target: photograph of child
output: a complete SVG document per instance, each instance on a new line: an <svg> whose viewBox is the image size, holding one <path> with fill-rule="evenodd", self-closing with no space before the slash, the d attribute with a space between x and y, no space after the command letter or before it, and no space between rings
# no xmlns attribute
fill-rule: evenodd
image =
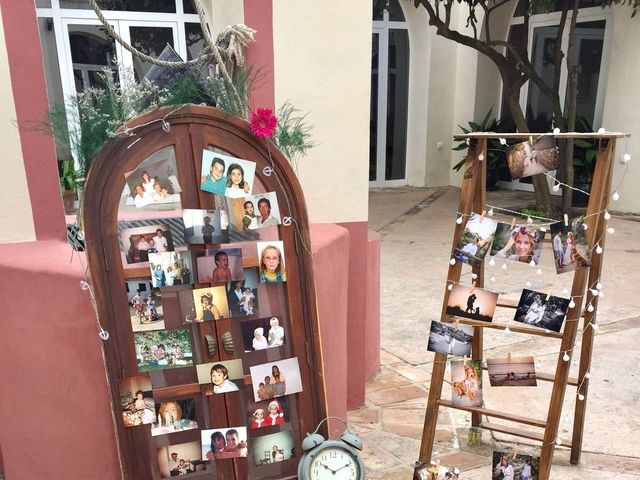
<svg viewBox="0 0 640 480"><path fill-rule="evenodd" d="M201 441L202 445L201 454L203 460L219 460L243 457L247 457L247 428L243 426L238 427L201 430Z"/></svg>
<svg viewBox="0 0 640 480"><path fill-rule="evenodd" d="M185 241L189 244L208 244L229 243L228 218L225 210L183 209L183 216Z"/></svg>
<svg viewBox="0 0 640 480"><path fill-rule="evenodd" d="M275 463L290 459L294 457L295 449L294 439L291 431L286 431L257 437L251 439L251 444L255 465L259 466L269 464Z"/></svg>
<svg viewBox="0 0 640 480"><path fill-rule="evenodd" d="M185 250L180 251L159 253L149 253L149 265L153 287L155 288L170 287L176 285L185 285L194 283L192 272L191 255L189 251Z"/></svg>
<svg viewBox="0 0 640 480"><path fill-rule="evenodd" d="M471 354L471 349L474 332L473 327L466 325L459 325L457 329L455 325L436 321L432 321L430 331L428 345L428 350L434 352L462 356Z"/></svg>
<svg viewBox="0 0 640 480"><path fill-rule="evenodd" d="M228 156L205 149L202 154L201 179L200 186L201 190L219 195L224 195L226 190L227 178L225 174L229 165Z"/></svg>
<svg viewBox="0 0 640 480"><path fill-rule="evenodd" d="M283 328L280 324L280 320L276 317L268 317L259 319L243 321L241 323L241 329L245 353L262 350L270 348L279 347L283 345L285 340L285 333Z"/></svg>
<svg viewBox="0 0 640 480"><path fill-rule="evenodd" d="M290 418L289 413L289 401L288 397L280 397L276 399L255 402L248 399L247 406L247 423L250 429L254 429L283 424L289 422Z"/></svg>
<svg viewBox="0 0 640 480"><path fill-rule="evenodd" d="M258 314L258 309L259 305L258 298L258 271L254 268L244 268L244 280L235 281L227 283L227 299L231 316L235 318L253 316Z"/></svg>
<svg viewBox="0 0 640 480"><path fill-rule="evenodd" d="M480 265L488 252L496 230L497 222L493 220L474 213L468 219L466 226L457 243L453 254L456 260L463 263L467 263L476 267Z"/></svg>
<svg viewBox="0 0 640 480"><path fill-rule="evenodd" d="M555 140L552 136L538 138L534 143L528 141L519 143L511 147L507 152L507 161L512 179L517 179L534 175L558 169L559 155Z"/></svg>
<svg viewBox="0 0 640 480"><path fill-rule="evenodd" d="M498 293L474 287L468 287L458 284L452 286L452 289L449 295L446 313L449 315L453 315L482 321L491 322L496 308L498 297Z"/></svg>
<svg viewBox="0 0 640 480"><path fill-rule="evenodd" d="M252 382L255 402L262 401L302 391L302 384L297 356L289 359L280 360L250 367L251 378Z"/></svg>
<svg viewBox="0 0 640 480"><path fill-rule="evenodd" d="M459 480L460 470L456 467L448 467L433 463L434 464L416 462L414 475L413 479L426 480Z"/></svg>
<svg viewBox="0 0 640 480"><path fill-rule="evenodd" d="M133 171L125 173L126 183L122 193L120 210L127 210L127 206L135 209L154 210L172 210L180 208L180 196L181 188L178 181L175 157L173 148L169 147L155 153L146 159Z"/></svg>
<svg viewBox="0 0 640 480"><path fill-rule="evenodd" d="M482 386L482 365L481 361L468 360L464 361L456 360L451 362L452 401L454 406L468 406L479 407L483 405Z"/></svg>
<svg viewBox="0 0 640 480"><path fill-rule="evenodd" d="M537 386L534 360L533 356L517 357L509 357L498 357L486 359L487 367L491 386Z"/></svg>
<svg viewBox="0 0 640 480"><path fill-rule="evenodd" d="M169 330L134 333L134 339L138 369L140 372L187 367L193 365L191 340L190 330L185 329L180 330Z"/></svg>
<svg viewBox="0 0 640 480"><path fill-rule="evenodd" d="M152 424L156 418L155 414L151 380L149 374L122 378L119 382L119 389L123 422L125 427L133 427L148 424Z"/></svg>
<svg viewBox="0 0 640 480"><path fill-rule="evenodd" d="M198 251L196 260L198 269L198 283L223 283L244 279L244 272L242 260L242 248L226 248L224 249L208 249L204 251Z"/></svg>
<svg viewBox="0 0 640 480"><path fill-rule="evenodd" d="M515 316L516 321L553 331L559 332L561 328L569 307L570 300L564 298L552 296L547 297L545 293L524 289L521 295Z"/></svg>
<svg viewBox="0 0 640 480"><path fill-rule="evenodd" d="M498 451L494 451L492 457L492 480L537 480L538 476L540 459L538 456L534 456L523 454L518 454L514 455L508 452Z"/></svg>
<svg viewBox="0 0 640 480"><path fill-rule="evenodd" d="M505 223L498 223L490 255L498 258L502 258L513 261L528 263L533 262L536 266L539 262L539 259L542 249L544 239L546 231L525 225L517 225L513 228L509 225Z"/></svg>
<svg viewBox="0 0 640 480"><path fill-rule="evenodd" d="M201 461L201 445L199 440L193 442L171 445L162 447L157 450L159 470L161 479L169 479L173 477L195 472L198 469L204 469Z"/></svg>
<svg viewBox="0 0 640 480"><path fill-rule="evenodd" d="M191 321L199 322L216 320L222 318L229 318L229 311L227 303L227 297L225 287L221 286L209 287L195 289L191 292L193 297L193 304L195 311L195 318Z"/></svg>
<svg viewBox="0 0 640 480"><path fill-rule="evenodd" d="M173 400L155 403L155 411L156 419L152 425L151 430L151 435L155 436L179 432L186 430L197 429L195 402L193 398Z"/></svg>
<svg viewBox="0 0 640 480"><path fill-rule="evenodd" d="M287 278L286 273L284 249L284 245L282 241L270 241L266 242L257 242L257 246L260 272L260 282L268 284L275 283L281 283L286 282Z"/></svg>
<svg viewBox="0 0 640 480"><path fill-rule="evenodd" d="M236 359L237 360L222 361L196 365L198 381L199 385L205 385L204 394L208 396L211 395L238 391L243 382L243 369L242 360Z"/></svg>
<svg viewBox="0 0 640 480"><path fill-rule="evenodd" d="M157 330L163 330L165 326L163 313L161 292L159 288L151 288L142 292L141 288L137 288L134 292L130 288L127 293L132 327L133 332ZM149 279L138 279L146 283ZM147 285L138 285L138 287Z"/></svg>
<svg viewBox="0 0 640 480"><path fill-rule="evenodd" d="M226 157L227 162L227 179L225 192L225 196L231 198L244 198L252 193L252 187L254 183L255 175L256 163L232 157Z"/></svg>
<svg viewBox="0 0 640 480"><path fill-rule="evenodd" d="M550 232L553 246L556 270L558 274L573 271L579 268L591 265L590 253L583 225L585 220L582 216L568 221L566 226L563 221L554 223L550 225Z"/></svg>
<svg viewBox="0 0 640 480"><path fill-rule="evenodd" d="M181 217L174 218L161 218L156 220L124 221L118 222L120 248L127 265L148 262L149 254L173 251L180 247L184 247L184 224Z"/></svg>

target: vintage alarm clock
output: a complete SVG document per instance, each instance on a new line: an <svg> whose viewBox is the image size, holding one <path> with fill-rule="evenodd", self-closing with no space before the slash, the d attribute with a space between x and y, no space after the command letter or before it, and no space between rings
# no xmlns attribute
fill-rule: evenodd
<svg viewBox="0 0 640 480"><path fill-rule="evenodd" d="M338 417L327 417L320 422L313 433L309 434L302 442L303 454L298 467L298 480L365 480L365 467L359 452L362 448L362 442L357 435L349 431L346 422ZM339 440L327 440L317 432L322 424L329 419L336 419L342 421L345 425L345 431Z"/></svg>

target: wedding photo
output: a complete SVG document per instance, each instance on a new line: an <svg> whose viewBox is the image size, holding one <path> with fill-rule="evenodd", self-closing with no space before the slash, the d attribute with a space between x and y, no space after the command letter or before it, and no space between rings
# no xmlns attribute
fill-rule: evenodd
<svg viewBox="0 0 640 480"><path fill-rule="evenodd" d="M496 308L498 297L498 293L493 292L475 287L468 287L458 284L452 286L451 291L449 295L446 312L448 314L482 321L491 322Z"/></svg>
<svg viewBox="0 0 640 480"><path fill-rule="evenodd" d="M521 295L514 319L519 322L549 330L560 331L567 312L569 307L570 299L553 296L548 296L545 293L524 289Z"/></svg>
<svg viewBox="0 0 640 480"><path fill-rule="evenodd" d="M497 226L497 221L472 213L467 222L465 229L459 238L453 253L454 258L458 261L476 267L480 265L489 251Z"/></svg>
<svg viewBox="0 0 640 480"><path fill-rule="evenodd" d="M471 354L472 341L474 333L473 327L466 325L459 325L456 329L454 324L444 323L445 322L432 321L430 331L427 350L434 352L462 356Z"/></svg>
<svg viewBox="0 0 640 480"><path fill-rule="evenodd" d="M585 233L583 217L568 220L567 224L563 221L550 224L550 234L551 234L556 270L558 274L572 271L582 267L591 266L591 261L590 252Z"/></svg>
<svg viewBox="0 0 640 480"><path fill-rule="evenodd" d="M514 357L509 356L507 357L501 357L487 358L486 361L491 386L537 386L534 360L533 356Z"/></svg>

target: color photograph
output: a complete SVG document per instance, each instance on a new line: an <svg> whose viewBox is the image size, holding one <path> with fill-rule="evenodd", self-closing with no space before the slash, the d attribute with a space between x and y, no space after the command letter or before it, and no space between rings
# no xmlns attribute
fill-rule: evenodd
<svg viewBox="0 0 640 480"><path fill-rule="evenodd" d="M195 289L191 292L193 299L193 305L195 317L192 321L199 322L216 320L222 318L229 318L229 311L227 303L227 294L224 286L215 286Z"/></svg>
<svg viewBox="0 0 640 480"><path fill-rule="evenodd" d="M434 464L416 462L416 466L414 480L460 480L460 471L458 467L448 467L433 463Z"/></svg>
<svg viewBox="0 0 640 480"><path fill-rule="evenodd" d="M208 249L204 251L197 251L197 256L196 260L198 269L198 283L224 283L234 281L239 281L244 279L244 274L241 248L226 248L222 249Z"/></svg>
<svg viewBox="0 0 640 480"><path fill-rule="evenodd" d="M239 427L206 429L201 431L201 440L202 444L201 453L202 460L222 460L243 457L247 457L247 429L244 425Z"/></svg>
<svg viewBox="0 0 640 480"><path fill-rule="evenodd" d="M545 236L546 231L527 225L517 225L512 228L511 225L504 223L498 223L490 255L512 261L522 262L528 264L533 261L534 264L538 264L543 245L543 241Z"/></svg>
<svg viewBox="0 0 640 480"><path fill-rule="evenodd" d="M295 445L293 435L291 431L286 431L257 437L251 439L251 444L255 465L259 466L269 464L275 463L290 459L295 456Z"/></svg>
<svg viewBox="0 0 640 480"><path fill-rule="evenodd" d="M286 282L286 273L284 249L284 245L282 241L269 241L267 242L257 242L258 257L260 272L260 282L268 284Z"/></svg>
<svg viewBox="0 0 640 480"><path fill-rule="evenodd" d="M150 288L149 279L140 279L142 283L138 282L137 287L133 292L131 288L127 288L127 296L129 304L129 313L132 327L132 331L137 332L141 331L164 330L165 326L162 304L162 298L160 289L156 288ZM133 284L137 284L134 280ZM129 287L128 283L125 287Z"/></svg>
<svg viewBox="0 0 640 480"><path fill-rule="evenodd" d="M250 367L251 377L255 401L267 400L302 391L302 384L297 356L293 357Z"/></svg>
<svg viewBox="0 0 640 480"><path fill-rule="evenodd" d="M247 403L247 424L250 429L255 429L288 423L290 419L289 412L289 398L285 396L276 399L260 401L258 402L249 400Z"/></svg>
<svg viewBox="0 0 640 480"><path fill-rule="evenodd" d="M206 469L207 462L201 461L201 444L200 441L171 445L157 449L159 471L161 479L169 479L176 476L184 475L198 471L202 471Z"/></svg>
<svg viewBox="0 0 640 480"><path fill-rule="evenodd" d="M183 209L184 233L186 243L191 244L210 244L229 243L229 238L228 219L226 210Z"/></svg>
<svg viewBox="0 0 640 480"><path fill-rule="evenodd" d="M181 188L178 181L175 156L172 148L164 148L144 160L135 170L125 173L126 183L121 196L124 201L124 206L147 210L171 210L180 208L180 196Z"/></svg>
<svg viewBox="0 0 640 480"><path fill-rule="evenodd" d="M582 216L568 221L566 226L563 221L554 223L550 225L550 232L552 240L556 270L558 274L573 271L579 268L591 265L590 253L583 225L585 220Z"/></svg>
<svg viewBox="0 0 640 480"><path fill-rule="evenodd" d="M466 355L470 357L471 351L472 341L474 333L473 327L466 325L458 325L457 330L454 324L450 324L436 321L432 321L431 324L427 350L439 353L462 356Z"/></svg>
<svg viewBox="0 0 640 480"><path fill-rule="evenodd" d="M133 427L148 424L152 424L156 418L155 414L151 380L149 374L127 377L119 381L119 387L121 407L123 422L125 427Z"/></svg>
<svg viewBox="0 0 640 480"><path fill-rule="evenodd" d="M243 384L243 379L244 375L243 370L242 360L236 359L226 361L212 362L204 364L200 364L196 366L198 383L206 386L203 393L208 396L211 395L238 391Z"/></svg>
<svg viewBox="0 0 640 480"><path fill-rule="evenodd" d="M236 318L253 316L259 314L258 289L258 270L255 268L244 268L244 280L235 281L227 283L227 299L231 317Z"/></svg>
<svg viewBox="0 0 640 480"><path fill-rule="evenodd" d="M183 330L168 330L134 333L134 338L138 370L142 372L185 367L193 365L191 339L191 334L189 330L185 329Z"/></svg>
<svg viewBox="0 0 640 480"><path fill-rule="evenodd" d="M458 240L453 254L455 259L460 262L476 267L480 265L488 252L496 230L497 222L493 220L474 213L468 219L465 229Z"/></svg>
<svg viewBox="0 0 640 480"><path fill-rule="evenodd" d="M498 357L486 359L487 367L491 386L537 386L534 360L533 356L515 357L507 356L509 357Z"/></svg>
<svg viewBox="0 0 640 480"><path fill-rule="evenodd" d="M512 180L531 176L549 171L558 169L559 159L558 149L555 140L552 136L546 136L540 138L533 142L528 141L519 143L510 148L507 152L507 160Z"/></svg>
<svg viewBox="0 0 640 480"><path fill-rule="evenodd" d="M280 320L276 317L271 317L252 320L241 321L241 328L245 353L283 346L285 339L285 334L284 329L280 324Z"/></svg>
<svg viewBox="0 0 640 480"><path fill-rule="evenodd" d="M243 198L251 194L255 178L255 173L256 163L209 150L204 150L202 158L201 177L200 188L204 191L233 198Z"/></svg>
<svg viewBox="0 0 640 480"><path fill-rule="evenodd" d="M473 407L479 407L483 405L482 384L482 365L481 361L468 360L464 361L460 360L453 360L451 364L452 401L454 406Z"/></svg>
<svg viewBox="0 0 640 480"><path fill-rule="evenodd" d="M492 321L498 298L498 293L474 287L468 287L458 284L453 285L449 295L446 313L450 315L488 322Z"/></svg>
<svg viewBox="0 0 640 480"><path fill-rule="evenodd" d="M242 200L232 200L228 202L231 224L238 230L242 231L253 230L265 227L281 225L281 215L279 209L277 197L275 192L268 192L256 195L247 196Z"/></svg>
<svg viewBox="0 0 640 480"><path fill-rule="evenodd" d="M564 298L552 296L547 297L545 293L524 289L521 295L515 315L515 320L530 325L559 332L561 328L569 307L570 300Z"/></svg>
<svg viewBox="0 0 640 480"><path fill-rule="evenodd" d="M122 253L127 264L132 264L148 262L149 254L173 251L178 247L184 246L184 224L182 218L166 218L132 221L122 221L118 223L120 246Z"/></svg>
<svg viewBox="0 0 640 480"><path fill-rule="evenodd" d="M537 480L538 478L540 459L538 456L534 456L523 454L518 454L514 455L510 452L494 451L492 457L492 480L505 480L509 479L518 480Z"/></svg>
<svg viewBox="0 0 640 480"><path fill-rule="evenodd" d="M189 430L198 428L196 417L196 413L195 402L193 398L171 400L155 404L155 411L156 419L152 425L151 430L151 435L156 436Z"/></svg>
<svg viewBox="0 0 640 480"><path fill-rule="evenodd" d="M185 250L181 251L158 253L149 253L149 266L152 282L154 288L170 287L176 285L185 285L195 283L192 273L191 252Z"/></svg>

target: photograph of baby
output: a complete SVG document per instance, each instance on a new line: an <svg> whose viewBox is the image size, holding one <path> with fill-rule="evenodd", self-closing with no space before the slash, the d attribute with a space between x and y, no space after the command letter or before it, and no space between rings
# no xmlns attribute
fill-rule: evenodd
<svg viewBox="0 0 640 480"><path fill-rule="evenodd" d="M281 225L281 218L276 193L274 192L264 193L245 197L244 200L232 200L228 202L228 206L232 225L238 230L242 231L253 230L265 227Z"/></svg>
<svg viewBox="0 0 640 480"><path fill-rule="evenodd" d="M285 395L302 392L302 384L297 356L291 358L263 364L250 367L251 378L252 382L255 401L259 401L271 399Z"/></svg>
<svg viewBox="0 0 640 480"><path fill-rule="evenodd" d="M165 326L163 313L161 292L159 288L152 288L147 279L135 279L126 283L127 296L130 308L129 307L132 330L133 332L158 330L163 330ZM138 286L134 291L131 286ZM143 291L141 287L145 287Z"/></svg>
<svg viewBox="0 0 640 480"><path fill-rule="evenodd" d="M433 463L434 464L416 462L414 478L416 480L459 480L460 471L458 467L448 467Z"/></svg>
<svg viewBox="0 0 640 480"><path fill-rule="evenodd" d="M289 401L288 397L280 397L276 399L257 402L249 400L247 403L247 424L251 430L270 426L283 424L289 422L290 418L289 411Z"/></svg>
<svg viewBox="0 0 640 480"><path fill-rule="evenodd" d="M286 282L287 278L285 264L284 245L283 241L270 241L266 242L257 242L257 246L260 272L259 278L261 283L269 284Z"/></svg>
<svg viewBox="0 0 640 480"><path fill-rule="evenodd" d="M244 273L242 259L242 248L226 248L224 249L210 249L203 251L198 251L196 260L198 269L198 283L218 283L244 280Z"/></svg>
<svg viewBox="0 0 640 480"><path fill-rule="evenodd" d="M204 389L204 394L208 396L211 395L238 391L243 382L243 369L242 360L236 358L235 360L223 361L196 365L198 381L199 385L207 385Z"/></svg>
<svg viewBox="0 0 640 480"><path fill-rule="evenodd" d="M229 243L228 218L225 210L183 209L183 216L185 241L189 244L208 244Z"/></svg>
<svg viewBox="0 0 640 480"><path fill-rule="evenodd" d="M189 474L199 470L201 471L206 469L206 464L201 460L201 445L200 441L196 441L186 443L171 445L162 447L157 450L160 475L161 479L169 479L173 477Z"/></svg>
<svg viewBox="0 0 640 480"><path fill-rule="evenodd" d="M473 327L466 325L459 325L457 329L455 325L436 321L432 321L430 331L428 345L428 350L438 353L442 353L461 356L465 355L470 356L474 331Z"/></svg>
<svg viewBox="0 0 640 480"><path fill-rule="evenodd" d="M227 296L224 286L216 286L214 287L207 287L198 289L194 289L191 293L193 297L193 305L195 312L195 318L191 320L196 322L211 321L229 317L229 310L227 304Z"/></svg>
<svg viewBox="0 0 640 480"><path fill-rule="evenodd" d="M468 287L458 284L452 286L451 292L449 295L446 313L452 315L488 322L492 321L498 298L498 293L474 287Z"/></svg>
<svg viewBox="0 0 640 480"><path fill-rule="evenodd" d="M134 341L136 352L138 370L142 372L167 369L187 367L193 365L191 340L191 334L189 330L185 329L179 330L168 330L134 333Z"/></svg>
<svg viewBox="0 0 640 480"><path fill-rule="evenodd" d="M122 378L119 382L119 387L121 407L123 422L125 427L133 427L148 424L152 424L156 418L155 414L151 380L149 374Z"/></svg>
<svg viewBox="0 0 640 480"><path fill-rule="evenodd" d="M270 317L260 319L241 321L241 327L242 335L245 353L283 346L285 339L285 334L284 329L280 324L280 320L276 317Z"/></svg>
<svg viewBox="0 0 640 480"><path fill-rule="evenodd" d="M454 406L458 406L469 407L467 406L479 407L483 405L482 384L482 365L481 361L469 360L464 361L456 360L451 362L452 401Z"/></svg>
<svg viewBox="0 0 640 480"><path fill-rule="evenodd" d="M559 159L558 149L555 140L552 136L544 136L533 142L526 141L512 146L507 152L507 160L512 180L534 175L558 169Z"/></svg>
<svg viewBox="0 0 640 480"><path fill-rule="evenodd" d="M208 192L233 198L242 198L251 194L253 185L255 180L255 173L256 163L208 150L204 150L201 171L201 189Z"/></svg>
<svg viewBox="0 0 640 480"><path fill-rule="evenodd" d="M291 431L285 431L253 438L251 441L251 445L254 458L254 463L258 466L275 463L293 458L295 454L295 445L293 436Z"/></svg>
<svg viewBox="0 0 640 480"><path fill-rule="evenodd" d="M185 245L184 240L184 224L181 217L174 218L163 218L147 220L125 221L118 222L120 248L127 264L134 264L148 261L150 253L162 253L174 250Z"/></svg>
<svg viewBox="0 0 640 480"><path fill-rule="evenodd" d="M537 386L534 361L533 356L517 357L499 357L486 359L490 382L490 386Z"/></svg>
<svg viewBox="0 0 640 480"><path fill-rule="evenodd" d="M461 235L454 250L454 256L457 261L476 267L480 265L488 252L496 230L497 222L493 220L474 213L468 219L465 229Z"/></svg>
<svg viewBox="0 0 640 480"><path fill-rule="evenodd" d="M241 280L227 283L227 299L231 316L234 318L245 317L257 315L259 306L258 297L258 271L254 268L244 268L244 280Z"/></svg>
<svg viewBox="0 0 640 480"><path fill-rule="evenodd" d="M503 258L508 260L526 263L533 262L536 266L539 262L539 260L546 231L530 226L524 225L517 225L512 228L511 225L504 223L498 223L490 255L499 258Z"/></svg>
<svg viewBox="0 0 640 480"><path fill-rule="evenodd" d="M524 289L521 295L515 316L516 321L553 331L559 332L561 328L569 307L570 299L553 296L548 296L544 293Z"/></svg>
<svg viewBox="0 0 640 480"><path fill-rule="evenodd" d="M192 274L191 253L186 250L172 252L154 253L149 253L149 265L153 287L155 288L170 287L176 285L182 285L193 284L194 280Z"/></svg>
<svg viewBox="0 0 640 480"><path fill-rule="evenodd" d="M172 147L168 147L157 152L146 159L134 170L125 174L126 183L121 196L124 201L122 206L132 206L138 209L142 208L146 210L171 210L180 208L180 196L181 188L178 182L175 155Z"/></svg>
<svg viewBox="0 0 640 480"><path fill-rule="evenodd" d="M238 427L201 430L201 440L202 444L201 453L203 460L218 460L245 457L247 456L247 428L243 426Z"/></svg>
<svg viewBox="0 0 640 480"><path fill-rule="evenodd" d="M514 455L510 452L494 451L492 457L492 480L506 480L511 479L516 480L538 480L540 457L534 456L523 454L518 454Z"/></svg>
<svg viewBox="0 0 640 480"><path fill-rule="evenodd" d="M591 265L590 253L583 225L585 219L582 217L569 220L566 225L563 221L554 223L550 225L550 231L554 254L556 270L558 274L576 270L578 268L589 266Z"/></svg>
<svg viewBox="0 0 640 480"><path fill-rule="evenodd" d="M167 401L155 404L155 411L156 419L152 425L151 430L151 435L156 436L189 430L198 428L196 416L195 402L193 398Z"/></svg>

